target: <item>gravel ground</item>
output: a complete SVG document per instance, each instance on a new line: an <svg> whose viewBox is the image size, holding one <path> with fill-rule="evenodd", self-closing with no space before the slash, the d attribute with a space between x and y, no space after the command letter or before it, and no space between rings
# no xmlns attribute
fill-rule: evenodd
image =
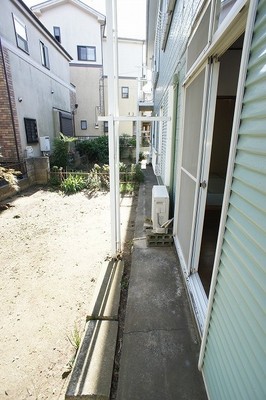
<svg viewBox="0 0 266 400"><path fill-rule="evenodd" d="M9 200L10 207L0 213L0 294L1 298L0 309L0 400L8 399L17 400L36 399L63 400L69 377L68 364L76 351L69 341L76 327L82 333L85 326L85 318L102 264L110 255L110 198L108 193L99 193L95 195L80 193L70 196L64 196L59 193L38 187L23 193ZM133 236L136 203L137 199L133 196L126 196L121 199L121 236L124 247Z"/></svg>

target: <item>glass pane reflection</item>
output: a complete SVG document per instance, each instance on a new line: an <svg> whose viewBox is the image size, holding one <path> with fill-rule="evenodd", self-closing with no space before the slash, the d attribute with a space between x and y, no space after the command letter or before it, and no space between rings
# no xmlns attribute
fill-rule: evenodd
<svg viewBox="0 0 266 400"><path fill-rule="evenodd" d="M216 14L214 31L216 31L225 18L228 14L232 8L235 3L238 1L236 0L217 0L216 7Z"/></svg>

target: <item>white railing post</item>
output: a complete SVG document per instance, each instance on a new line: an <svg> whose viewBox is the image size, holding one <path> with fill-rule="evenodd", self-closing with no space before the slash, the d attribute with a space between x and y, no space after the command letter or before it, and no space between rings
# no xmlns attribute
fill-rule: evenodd
<svg viewBox="0 0 266 400"><path fill-rule="evenodd" d="M108 89L108 112L109 156L110 178L110 200L111 222L111 245L112 257L116 257L121 250L120 216L120 197L119 166L119 121L113 119L119 116L118 99L118 55L117 32L117 5L116 0L106 0L106 14L107 36L107 63Z"/></svg>

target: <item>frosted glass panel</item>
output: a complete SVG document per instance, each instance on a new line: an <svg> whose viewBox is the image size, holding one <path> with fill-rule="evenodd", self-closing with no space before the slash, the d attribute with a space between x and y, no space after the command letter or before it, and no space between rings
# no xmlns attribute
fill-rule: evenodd
<svg viewBox="0 0 266 400"><path fill-rule="evenodd" d="M181 187L182 189L180 193L178 217L177 235L179 239L179 243L181 247L183 255L186 265L188 265L189 252L190 248L191 238L192 225L193 215L194 202L195 192L195 185L194 181L189 178L184 171L181 171Z"/></svg>
<svg viewBox="0 0 266 400"><path fill-rule="evenodd" d="M191 174L195 177L197 176L197 167L198 163L199 149L201 126L202 113L203 101L204 81L205 75L205 68L195 79L186 90L185 116L184 127L183 151L182 166Z"/></svg>

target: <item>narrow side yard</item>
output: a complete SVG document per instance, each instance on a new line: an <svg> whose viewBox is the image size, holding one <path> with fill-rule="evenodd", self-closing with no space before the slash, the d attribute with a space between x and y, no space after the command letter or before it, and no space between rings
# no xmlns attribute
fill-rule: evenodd
<svg viewBox="0 0 266 400"><path fill-rule="evenodd" d="M63 400L69 377L68 373L68 364L71 360L75 351L70 342L76 328L82 333L85 323L86 315L101 266L110 253L110 200L109 193L100 193L90 196L85 192L66 197L58 193L40 188L36 188L21 194L9 201L10 207L0 213L0 354L0 399L18 400L35 399ZM136 197L126 196L121 199L121 222L122 240L125 246L130 246L130 240L133 236L135 216Z"/></svg>

